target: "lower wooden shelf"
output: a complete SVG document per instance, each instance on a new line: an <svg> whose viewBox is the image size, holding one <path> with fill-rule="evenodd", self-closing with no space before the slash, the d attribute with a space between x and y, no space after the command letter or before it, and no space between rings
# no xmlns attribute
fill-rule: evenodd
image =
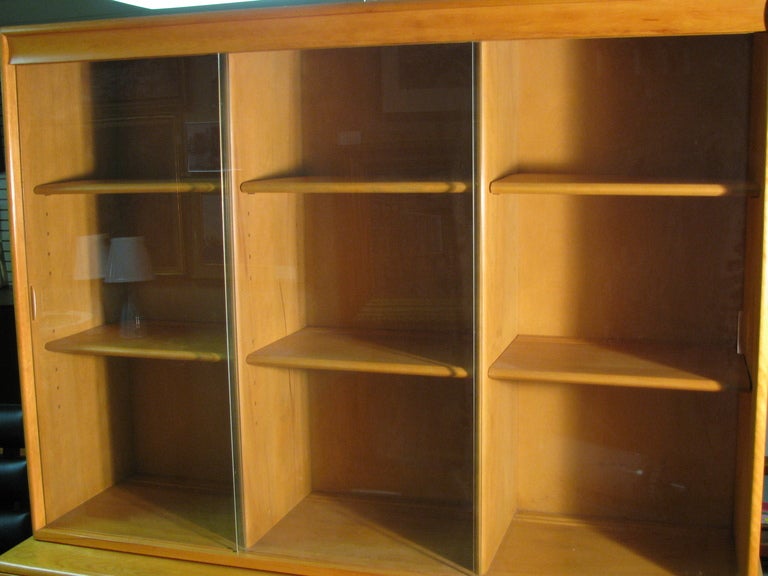
<svg viewBox="0 0 768 576"><path fill-rule="evenodd" d="M744 360L735 350L719 346L701 346L642 341L618 340L599 340L528 336L518 336L493 364L489 370L489 377L510 381L659 388L698 391L749 390L750 380Z"/></svg>
<svg viewBox="0 0 768 576"><path fill-rule="evenodd" d="M511 523L502 545L487 576L528 576L532 574L567 574L571 576L593 576L597 574L609 574L613 576L674 576L686 574L715 575L720 576L738 574L732 530L728 528L683 527L666 525L600 522L584 522L562 518L541 517L531 514L519 514Z"/></svg>
<svg viewBox="0 0 768 576"><path fill-rule="evenodd" d="M308 573L315 572L321 566L324 571L339 569L343 572L407 575L435 575L452 576L471 572L473 559L473 513L470 505L450 505L403 501L386 497L363 497L314 493L308 496L245 554L261 557L288 560L309 566Z"/></svg>
<svg viewBox="0 0 768 576"><path fill-rule="evenodd" d="M473 513L470 505L448 505L394 500L390 497L344 496L316 493L307 496L252 548L236 551L234 501L231 492L215 489L188 487L137 479L110 488L47 526L36 534L39 540L230 566L300 574L330 573L453 576L471 571L473 555Z"/></svg>
<svg viewBox="0 0 768 576"><path fill-rule="evenodd" d="M233 492L222 487L187 485L157 479L135 478L111 487L48 525L35 535L42 539L67 544L79 544L122 551L153 553L163 555L195 558L195 554L214 554L231 553L235 548L235 510ZM182 550L186 553L176 554L172 550Z"/></svg>

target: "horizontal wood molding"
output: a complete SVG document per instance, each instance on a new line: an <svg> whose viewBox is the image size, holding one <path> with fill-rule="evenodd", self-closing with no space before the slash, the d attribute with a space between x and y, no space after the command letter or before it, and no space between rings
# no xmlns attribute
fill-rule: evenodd
<svg viewBox="0 0 768 576"><path fill-rule="evenodd" d="M511 0L497 1L422 0L414 2L382 2L243 10L214 14L150 17L6 28L6 59L14 64L230 52L443 42L488 41L521 38L594 37L751 33L765 30L764 2L757 0L712 0L704 3L693 0Z"/></svg>

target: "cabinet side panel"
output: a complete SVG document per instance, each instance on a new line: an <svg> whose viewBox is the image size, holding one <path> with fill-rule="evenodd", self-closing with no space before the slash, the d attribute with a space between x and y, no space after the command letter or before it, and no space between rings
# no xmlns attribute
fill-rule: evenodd
<svg viewBox="0 0 768 576"><path fill-rule="evenodd" d="M515 43L484 43L479 48L479 85L477 99L479 106L479 234L477 252L479 260L478 285L479 313L478 317L479 355L477 375L478 386L479 456L478 468L479 482L478 571L482 573L488 569L517 507L516 458L517 431L516 422L517 390L514 386L488 378L488 368L517 333L517 200L511 196L501 197L489 194L489 182L515 169L516 145L514 126L517 102L516 67L517 52Z"/></svg>
<svg viewBox="0 0 768 576"><path fill-rule="evenodd" d="M103 317L103 287L98 279L72 282L75 266L75 238L99 233L97 207L93 197L49 198L33 194L34 186L44 183L79 177L92 171L94 152L90 134L89 81L87 65L69 64L63 66L24 67L17 70L18 89L21 186L14 189L17 216L23 202L23 229L20 218L16 223L16 240L24 244L23 258L16 261L18 294L31 294L34 304L18 322L29 323L34 364L34 384L29 371L25 371L25 387L36 387L36 404L33 409L36 419L47 521L51 521L112 484L125 473L131 462L131 450L127 441L130 422L121 374L110 374L110 366L102 359L58 354L45 350L46 342L101 324Z"/></svg>
<svg viewBox="0 0 768 576"><path fill-rule="evenodd" d="M310 491L306 378L301 372L251 366L243 362L247 354L304 326L303 287L302 199L296 194L247 195L239 192L240 183L247 180L294 172L300 163L301 146L299 81L300 77L299 54L291 52L232 55L228 60L230 129L231 135L234 223L234 262L236 325L236 353L238 358L239 416L245 546L251 546Z"/></svg>
<svg viewBox="0 0 768 576"><path fill-rule="evenodd" d="M6 163L9 192L9 208L11 216L12 249L13 253L15 284L15 313L19 360L22 405L25 413L24 420L26 440L26 453L33 524L35 530L46 524L41 469L41 456L39 447L31 336L31 328L28 320L31 314L30 303L27 292L19 288L27 285L26 268L18 263L26 261L26 247L22 240L24 225L21 171L19 159L19 143L18 102L16 75L17 67L4 64L2 81Z"/></svg>
<svg viewBox="0 0 768 576"><path fill-rule="evenodd" d="M734 521L740 573L751 576L760 574L759 551L761 536L760 521L764 467L766 412L768 394L766 379L766 354L764 345L766 324L763 306L766 287L764 263L766 251L765 224L766 143L768 99L768 46L765 34L755 37L753 48L751 133L749 177L760 187L761 195L747 199L744 306L741 342L752 380L752 393L741 395L739 407L739 424L736 497Z"/></svg>

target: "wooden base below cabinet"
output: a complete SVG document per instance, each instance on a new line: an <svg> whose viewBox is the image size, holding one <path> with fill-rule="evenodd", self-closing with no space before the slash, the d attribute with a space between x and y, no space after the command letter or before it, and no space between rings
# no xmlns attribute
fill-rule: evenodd
<svg viewBox="0 0 768 576"><path fill-rule="evenodd" d="M272 574L267 572L197 563L87 548L83 547L37 541L30 538L11 550L0 556L0 574L11 576L51 576L64 574L82 576L100 576L106 574L113 576L177 576L182 574L186 576L255 576Z"/></svg>

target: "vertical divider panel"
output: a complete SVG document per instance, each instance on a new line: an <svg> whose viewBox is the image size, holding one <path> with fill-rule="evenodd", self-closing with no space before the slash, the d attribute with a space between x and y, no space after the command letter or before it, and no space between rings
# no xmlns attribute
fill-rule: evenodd
<svg viewBox="0 0 768 576"><path fill-rule="evenodd" d="M228 61L228 100L233 200L233 239L235 328L238 375L241 503L243 515L241 545L251 547L310 491L307 397L306 377L302 372L253 366L245 363L247 354L303 327L305 314L303 300L303 232L301 196L296 194L244 194L239 191L242 181L292 172L300 165L301 145L300 116L300 56L298 52L231 54Z"/></svg>
<svg viewBox="0 0 768 576"><path fill-rule="evenodd" d="M515 409L517 401L516 387L488 377L488 368L516 335L518 314L516 296L517 287L516 200L512 195L496 196L489 193L490 182L514 169L517 148L514 124L517 104L516 91L516 44L512 42L500 43L482 43L479 48L478 85L476 100L478 104L478 162L479 166L478 207L478 330L479 348L477 377L478 395L478 460L478 501L479 511L477 571L482 573L487 571L516 511L516 448Z"/></svg>

